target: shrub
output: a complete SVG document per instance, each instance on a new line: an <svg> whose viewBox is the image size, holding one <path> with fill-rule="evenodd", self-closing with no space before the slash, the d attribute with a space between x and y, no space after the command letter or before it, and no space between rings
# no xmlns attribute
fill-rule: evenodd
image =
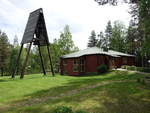
<svg viewBox="0 0 150 113"><path fill-rule="evenodd" d="M143 68L142 72L146 72L150 73L150 68L144 67L146 68Z"/></svg>
<svg viewBox="0 0 150 113"><path fill-rule="evenodd" d="M150 68L146 67L142 67L130 66L126 66L127 71L128 70L137 71L150 73ZM123 66L123 68L124 68L124 67Z"/></svg>
<svg viewBox="0 0 150 113"><path fill-rule="evenodd" d="M144 85L146 85L146 83L144 79L142 81L143 86Z"/></svg>
<svg viewBox="0 0 150 113"><path fill-rule="evenodd" d="M107 65L103 64L99 66L98 65L97 70L98 74L104 73L108 71L108 69Z"/></svg>
<svg viewBox="0 0 150 113"><path fill-rule="evenodd" d="M137 71L138 71L142 72L143 68L141 67L137 67Z"/></svg>
<svg viewBox="0 0 150 113"><path fill-rule="evenodd" d="M72 109L73 108L64 106L60 106L55 109L54 110L52 113L73 113Z"/></svg>
<svg viewBox="0 0 150 113"><path fill-rule="evenodd" d="M127 67L127 65L122 65L121 67L122 69L126 69Z"/></svg>
<svg viewBox="0 0 150 113"><path fill-rule="evenodd" d="M136 66L127 66L127 70L135 71L136 70Z"/></svg>
<svg viewBox="0 0 150 113"><path fill-rule="evenodd" d="M140 78L138 78L137 81L139 84L141 82Z"/></svg>
<svg viewBox="0 0 150 113"><path fill-rule="evenodd" d="M54 109L52 113L89 113L84 111L83 110L79 110L74 112L73 111L71 107L63 106L59 106L55 109Z"/></svg>
<svg viewBox="0 0 150 113"><path fill-rule="evenodd" d="M74 112L76 113L87 113L87 112L80 110L78 111Z"/></svg>
<svg viewBox="0 0 150 113"><path fill-rule="evenodd" d="M137 67L137 71L143 72L147 72L150 73L150 68L144 67Z"/></svg>

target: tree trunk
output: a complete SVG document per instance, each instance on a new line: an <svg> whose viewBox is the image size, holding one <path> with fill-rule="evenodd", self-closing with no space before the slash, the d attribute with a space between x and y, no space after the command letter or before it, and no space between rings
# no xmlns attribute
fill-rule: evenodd
<svg viewBox="0 0 150 113"><path fill-rule="evenodd" d="M148 67L148 61L147 54L145 54L145 67Z"/></svg>
<svg viewBox="0 0 150 113"><path fill-rule="evenodd" d="M148 67L150 67L150 61L149 63L150 59L150 56L148 54L148 60L147 58L148 62Z"/></svg>
<svg viewBox="0 0 150 113"><path fill-rule="evenodd" d="M3 68L1 68L1 76L3 76Z"/></svg>
<svg viewBox="0 0 150 113"><path fill-rule="evenodd" d="M141 59L142 63L142 67L144 67L144 63L143 59L144 60L142 55L142 61Z"/></svg>

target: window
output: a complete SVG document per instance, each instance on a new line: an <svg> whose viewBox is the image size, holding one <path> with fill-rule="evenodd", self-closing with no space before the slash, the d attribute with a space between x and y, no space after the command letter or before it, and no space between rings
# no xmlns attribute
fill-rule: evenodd
<svg viewBox="0 0 150 113"><path fill-rule="evenodd" d="M73 72L78 72L79 70L79 60L78 59L74 59L73 64Z"/></svg>
<svg viewBox="0 0 150 113"><path fill-rule="evenodd" d="M64 65L67 65L67 59L64 59L63 62Z"/></svg>
<svg viewBox="0 0 150 113"><path fill-rule="evenodd" d="M113 56L112 61L112 65L115 65L115 60Z"/></svg>
<svg viewBox="0 0 150 113"><path fill-rule="evenodd" d="M80 60L80 71L83 72L85 71L84 60L82 57Z"/></svg>
<svg viewBox="0 0 150 113"><path fill-rule="evenodd" d="M77 65L78 63L78 59L74 59L74 65Z"/></svg>
<svg viewBox="0 0 150 113"><path fill-rule="evenodd" d="M80 64L83 65L84 63L84 59L82 59L84 58L80 59Z"/></svg>
<svg viewBox="0 0 150 113"><path fill-rule="evenodd" d="M127 58L125 57L123 57L123 64L127 64Z"/></svg>
<svg viewBox="0 0 150 113"><path fill-rule="evenodd" d="M73 72L78 72L79 70L79 66L78 65L74 65L73 68Z"/></svg>
<svg viewBox="0 0 150 113"><path fill-rule="evenodd" d="M84 65L81 65L81 72L84 72L85 70Z"/></svg>

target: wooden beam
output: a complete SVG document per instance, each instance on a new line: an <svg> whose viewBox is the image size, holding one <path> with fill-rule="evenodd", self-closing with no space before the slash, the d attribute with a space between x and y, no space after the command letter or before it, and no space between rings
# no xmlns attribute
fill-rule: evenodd
<svg viewBox="0 0 150 113"><path fill-rule="evenodd" d="M28 47L26 58L24 62L23 67L21 72L20 79L23 79L24 77L24 73L25 69L28 59L30 51L32 44L32 42L30 42L29 49Z"/></svg>
<svg viewBox="0 0 150 113"><path fill-rule="evenodd" d="M45 70L43 61L41 53L40 45L38 45L38 48L41 61L41 64L44 75L46 75L46 71Z"/></svg>
<svg viewBox="0 0 150 113"><path fill-rule="evenodd" d="M12 73L12 78L15 78L15 75L18 67L21 54L23 47L24 44L21 44L21 49L20 47L19 53L16 60L16 64L14 65L14 69Z"/></svg>
<svg viewBox="0 0 150 113"><path fill-rule="evenodd" d="M53 77L55 75L54 72L52 62L50 52L49 48L49 44L47 42L47 47L49 59L50 61L51 70Z"/></svg>

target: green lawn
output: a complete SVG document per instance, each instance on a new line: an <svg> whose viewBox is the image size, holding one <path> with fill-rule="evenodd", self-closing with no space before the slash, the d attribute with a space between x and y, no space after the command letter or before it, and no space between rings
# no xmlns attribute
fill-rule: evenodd
<svg viewBox="0 0 150 113"><path fill-rule="evenodd" d="M91 113L144 113L150 113L150 86L141 84L137 82L137 78L143 78L145 75L129 72L113 71L106 74L95 76L77 77L56 75L56 77L46 76L41 75L43 74L26 75L24 79L20 81L19 77L15 78L14 80L7 77L0 77L0 113L50 113L55 108L62 105L72 107L73 110L82 110L87 111Z"/></svg>

